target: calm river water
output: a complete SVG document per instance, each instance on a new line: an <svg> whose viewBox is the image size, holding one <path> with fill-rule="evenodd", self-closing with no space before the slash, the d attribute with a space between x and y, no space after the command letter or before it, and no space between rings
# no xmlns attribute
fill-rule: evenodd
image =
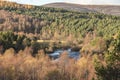
<svg viewBox="0 0 120 80"><path fill-rule="evenodd" d="M69 49L66 50L60 49L55 50L53 53L49 54L50 57L54 59L59 59L60 55L66 51L69 58L73 58L77 60L78 59L80 58L80 52L78 51L72 51L70 47Z"/></svg>

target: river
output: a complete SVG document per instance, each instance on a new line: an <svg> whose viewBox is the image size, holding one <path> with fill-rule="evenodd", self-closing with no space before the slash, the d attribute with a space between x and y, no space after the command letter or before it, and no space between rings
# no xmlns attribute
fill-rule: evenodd
<svg viewBox="0 0 120 80"><path fill-rule="evenodd" d="M60 54L61 55L65 52L67 52L67 56L70 58L76 59L76 60L80 58L80 52L78 51L72 51L70 47L69 49L66 50L60 49L55 50L53 53L49 54L50 57L55 60L60 58Z"/></svg>

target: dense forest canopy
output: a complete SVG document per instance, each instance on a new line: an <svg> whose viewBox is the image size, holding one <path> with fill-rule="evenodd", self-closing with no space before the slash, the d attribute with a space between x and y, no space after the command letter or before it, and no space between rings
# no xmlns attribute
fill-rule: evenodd
<svg viewBox="0 0 120 80"><path fill-rule="evenodd" d="M120 16L115 16L98 13L86 12L69 11L69 10L55 8L51 8L39 6L25 5L15 3L4 1L0 1L0 57L0 80L27 80L25 79L34 80L120 80L120 24ZM63 52L60 58L57 63L52 61L51 60L46 53L54 52L54 49L62 48L62 49L70 47L72 51L79 50L81 58L78 61L67 57L67 52ZM76 74L73 73L76 72ZM67 60L67 65L66 63Z"/></svg>
<svg viewBox="0 0 120 80"><path fill-rule="evenodd" d="M19 4L7 2L1 2L0 1L1 5L0 9L3 10L11 12L13 12L8 15L11 16L7 20L1 17L1 21L0 19L1 25L0 23L1 27L0 31L1 30L6 30L10 29L17 32L23 31L26 33L39 33L42 35L44 34L45 36L41 38L48 39L52 38L51 37L51 36L55 36L55 32L57 35L61 35L64 37L70 36L71 34L76 38L82 38L84 37L90 32L97 35L97 36L110 37L116 33L116 32L120 30L120 18L119 16L115 16L107 15L99 13L85 13L65 10L63 9L49 8L38 6L24 5L24 6ZM6 23L4 22L8 23L9 21L9 26L13 26L9 28L6 28L4 24ZM21 19L17 14L20 14L23 18ZM4 14L4 12L0 14ZM16 23L17 25L14 24ZM13 14L14 12L15 14ZM4 27L2 27L3 25Z"/></svg>

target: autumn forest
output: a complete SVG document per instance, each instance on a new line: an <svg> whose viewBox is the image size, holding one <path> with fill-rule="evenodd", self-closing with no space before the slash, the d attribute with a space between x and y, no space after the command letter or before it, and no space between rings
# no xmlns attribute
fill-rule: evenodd
<svg viewBox="0 0 120 80"><path fill-rule="evenodd" d="M98 12L81 12L75 11L59 8L45 7L41 6L25 5L12 2L0 1L0 80L120 80L120 15L111 15L105 14Z"/></svg>

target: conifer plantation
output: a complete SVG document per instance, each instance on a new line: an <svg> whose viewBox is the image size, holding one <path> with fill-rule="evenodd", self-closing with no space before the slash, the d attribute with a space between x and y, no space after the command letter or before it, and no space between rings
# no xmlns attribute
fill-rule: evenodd
<svg viewBox="0 0 120 80"><path fill-rule="evenodd" d="M104 14L99 12L93 11L82 12L66 9L60 8L56 8L41 6L37 6L29 5L14 3L15 2L0 1L0 80L120 80L120 15L114 15ZM62 50L57 57L57 59L50 56L57 50ZM70 52L78 52L79 54L77 58L70 57ZM75 53L71 55L75 56Z"/></svg>

